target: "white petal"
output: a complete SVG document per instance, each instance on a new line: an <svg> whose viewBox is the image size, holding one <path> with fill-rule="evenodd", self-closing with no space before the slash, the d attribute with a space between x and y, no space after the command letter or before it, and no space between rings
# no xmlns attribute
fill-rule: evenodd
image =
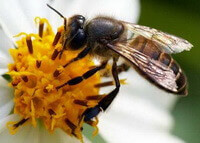
<svg viewBox="0 0 200 143"><path fill-rule="evenodd" d="M7 116L7 117L0 120L0 136L1 142L14 143L79 143L81 142L77 139L73 137L71 137L65 133L60 129L55 130L55 132L53 133L49 133L45 128L45 127L38 122L37 126L34 128L31 124L27 124L19 128L19 129L15 135L10 135L6 126L6 123L9 121L16 121L20 120L19 116L17 115L11 114L13 115ZM90 141L84 139L84 140L86 143L90 143Z"/></svg>
<svg viewBox="0 0 200 143"><path fill-rule="evenodd" d="M32 143L80 143L80 141L74 137L72 137L68 135L63 131L60 129L56 129L53 133L49 133L42 124L38 124L37 127L32 129L32 133L28 135L31 137L29 138L27 137L25 138L30 139L33 137L34 137L34 142ZM91 143L87 140L84 136L84 142L87 143Z"/></svg>
<svg viewBox="0 0 200 143"><path fill-rule="evenodd" d="M12 60L9 58L9 56L0 51L0 69L5 68L7 68L8 63L11 63Z"/></svg>
<svg viewBox="0 0 200 143"><path fill-rule="evenodd" d="M49 133L45 128L41 127L40 132L40 142L38 143L77 143L81 142L77 139L73 137L71 137L65 133L60 129L55 130L55 132L53 133Z"/></svg>
<svg viewBox="0 0 200 143"><path fill-rule="evenodd" d="M13 114L11 115L6 117L0 120L0 136L1 142L14 143L39 143L39 138L38 140L39 134L39 128L35 128L30 124L25 125L19 128L18 132L14 135L11 135L9 132L7 126L6 128L6 123L10 121L19 121L20 119L19 115Z"/></svg>
<svg viewBox="0 0 200 143"><path fill-rule="evenodd" d="M156 108L155 106L147 101L142 100L138 98L126 98L119 96L113 104L108 111L101 116L100 121L102 122L102 126L104 125L104 121L108 120L109 121L112 117L112 122L118 124L119 124L123 127L132 127L133 129L138 128L144 129L144 130L148 128L167 131L170 130L173 124L173 121L169 113Z"/></svg>
<svg viewBox="0 0 200 143"><path fill-rule="evenodd" d="M127 142L133 141L142 143L143 142L147 142L151 138L156 137L153 135L156 134L161 135L154 140L152 142L160 138L164 141L166 136L169 136L169 139L177 140L173 136L168 133L173 126L173 120L169 112L172 106L176 99L175 95L169 94L161 90L147 81L146 79L141 76L134 70L130 69L127 73L123 73L120 75L120 79L126 78L127 85L122 85L120 91L118 95L110 107L106 112L101 114L100 119L99 127L100 129L100 133L110 142L115 142L113 143L121 142L125 137L128 141ZM104 89L106 94L110 88ZM141 136L148 136L148 138L144 138ZM155 134L151 134L149 134L153 132ZM159 134L160 131L163 134ZM117 137L122 138L121 140ZM116 140L113 138L117 138ZM114 139L114 141L111 140Z"/></svg>
<svg viewBox="0 0 200 143"><path fill-rule="evenodd" d="M1 76L0 79L0 84L1 82L0 87L0 120L3 116L4 117L10 113L13 107L13 90L6 85L8 84Z"/></svg>
<svg viewBox="0 0 200 143"><path fill-rule="evenodd" d="M127 80L127 85L122 85L121 91L120 94L123 95L127 93L132 96L136 96L141 98L147 100L159 108L160 108L163 110L170 110L173 106L176 101L177 97L178 96L165 92L164 90L160 89L153 84L149 82L143 77L136 72L135 70L131 69L129 71L125 73L125 72L120 75L120 78L124 79L125 77Z"/></svg>
<svg viewBox="0 0 200 143"><path fill-rule="evenodd" d="M28 125L24 125L24 126L19 128L18 132L14 135L11 135L6 127L3 132L1 132L0 136L1 142L12 143L36 143L38 142L32 142L35 137L36 136L32 136L32 138L27 138L31 132L31 131L33 128L30 124ZM16 120L15 118L15 121L18 121L19 119ZM12 122L12 119L11 120Z"/></svg>
<svg viewBox="0 0 200 143"><path fill-rule="evenodd" d="M121 142L134 143L183 143L183 141L165 132L157 130L151 129L145 129L147 130L141 129L136 127L134 131L132 128L133 127L124 127L119 124L116 124L111 121L107 123L106 122L106 126L100 128L100 133L105 140L110 143L123 143Z"/></svg>
<svg viewBox="0 0 200 143"><path fill-rule="evenodd" d="M21 8L20 10L20 4L15 0L1 0L0 3L1 6L0 11L0 24L3 28L8 36L12 39L12 37L20 32L31 32L32 30L31 26L30 26L26 17L22 10Z"/></svg>
<svg viewBox="0 0 200 143"><path fill-rule="evenodd" d="M6 68L1 68L0 71L0 75L2 75L6 73L7 71L8 73L8 69Z"/></svg>
<svg viewBox="0 0 200 143"><path fill-rule="evenodd" d="M139 0L122 0L124 1L118 0L83 0L57 0L53 5L57 10L61 12L64 16L69 17L70 17L75 14L79 14L83 15L88 18L93 18L94 16L103 15L109 16L122 20L129 22L137 22L138 20L140 9L140 7ZM51 23L55 24L54 25L58 26L58 24L56 23L60 18L58 15L53 12L51 12Z"/></svg>
<svg viewBox="0 0 200 143"><path fill-rule="evenodd" d="M19 3L20 7L24 13L26 17L28 20L28 21L33 28L35 28L35 25L34 18L38 16L41 17L48 18L49 16L49 11L48 13L49 8L47 7L46 2L47 4L49 0L33 0L35 1L31 0L32 1L17 0Z"/></svg>
<svg viewBox="0 0 200 143"><path fill-rule="evenodd" d="M0 55L2 53L6 55L8 59L8 57L10 57L8 50L8 49L13 47L13 45L11 39L7 37L7 36L1 27L0 28L0 38L1 36L0 41Z"/></svg>
<svg viewBox="0 0 200 143"><path fill-rule="evenodd" d="M7 116L3 118L0 118L0 140L1 138L1 133L5 131L6 130L7 130L6 124L8 123L6 122L13 121L18 121L19 120L19 116L15 114L14 114Z"/></svg>
<svg viewBox="0 0 200 143"><path fill-rule="evenodd" d="M4 105L0 107L0 119L6 117L11 111L13 109L14 103L11 99L10 101L5 104Z"/></svg>

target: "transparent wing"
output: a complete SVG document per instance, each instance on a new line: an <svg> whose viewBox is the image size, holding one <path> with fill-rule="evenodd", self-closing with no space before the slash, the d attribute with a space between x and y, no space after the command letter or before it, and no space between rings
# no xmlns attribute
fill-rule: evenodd
<svg viewBox="0 0 200 143"><path fill-rule="evenodd" d="M150 27L144 26L139 25L125 22L123 22L126 26L128 29L128 30L132 32L134 36L133 37L139 36L140 35L146 38L155 42L160 45L161 45L163 51L169 54L175 53L179 53L185 50L188 51L194 46L186 40L183 39L170 34L166 33L163 32Z"/></svg>
<svg viewBox="0 0 200 143"><path fill-rule="evenodd" d="M150 80L154 82L161 87L169 91L176 93L178 92L178 87L176 81L176 76L173 71L173 70L169 68L165 65L157 61L152 59L146 55L138 51L133 48L126 45L120 44L122 43L118 43L114 45L111 44L107 44L108 47L112 50L120 55L130 62L132 64L139 68L139 72L140 71L146 75Z"/></svg>

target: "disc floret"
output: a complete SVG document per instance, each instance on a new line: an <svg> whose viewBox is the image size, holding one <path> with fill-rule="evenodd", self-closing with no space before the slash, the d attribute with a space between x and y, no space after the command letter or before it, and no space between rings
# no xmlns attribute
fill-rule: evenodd
<svg viewBox="0 0 200 143"><path fill-rule="evenodd" d="M56 90L56 87L75 77L80 76L94 66L92 59L89 55L82 59L69 65L67 68L62 67L69 61L77 55L79 51L70 51L68 50L63 53L61 58L58 57L59 52L63 49L62 45L63 45L62 37L64 28L62 26L58 28L57 34L53 33L51 26L47 20L42 18L37 17L35 21L39 26L39 30L38 34L33 34L21 33L15 37L19 38L16 43L17 47L16 49L10 49L10 54L13 59L13 63L9 64L9 71L8 73L12 79L10 86L14 88L14 113L19 114L22 119L16 123L8 123L8 125L12 134L16 133L18 128L26 123L30 123L35 127L37 124L37 120L41 120L48 131L53 132L56 128L60 128L70 135L82 140L82 128L84 121L82 114L88 108L95 106L101 98L96 99L87 97L97 96L100 89L94 86L100 82L100 75L97 73L90 78L76 85L70 86L68 85ZM96 124L94 123L90 125L96 126Z"/></svg>

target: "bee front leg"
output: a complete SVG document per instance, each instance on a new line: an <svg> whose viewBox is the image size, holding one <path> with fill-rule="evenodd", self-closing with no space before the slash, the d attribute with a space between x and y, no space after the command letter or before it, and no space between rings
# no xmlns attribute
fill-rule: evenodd
<svg viewBox="0 0 200 143"><path fill-rule="evenodd" d="M118 93L120 88L120 82L118 76L117 67L116 60L114 57L112 68L112 74L114 78L115 83L115 87L116 86L114 90L112 91L106 96L102 99L100 101L95 107L90 108L86 109L87 110L83 113L84 119L85 122L89 121L93 118L97 116L101 111L105 111L109 106L112 102Z"/></svg>
<svg viewBox="0 0 200 143"><path fill-rule="evenodd" d="M65 68L66 67L73 62L74 62L83 58L89 53L91 49L89 45L88 47L84 48L77 56L77 57L74 58L67 63L63 66Z"/></svg>

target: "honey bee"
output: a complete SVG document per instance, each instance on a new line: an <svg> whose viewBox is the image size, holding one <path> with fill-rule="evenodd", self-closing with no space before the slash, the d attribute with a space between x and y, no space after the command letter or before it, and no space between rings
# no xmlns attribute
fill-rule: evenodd
<svg viewBox="0 0 200 143"><path fill-rule="evenodd" d="M187 51L191 49L193 45L183 39L170 34L168 34L152 28L114 19L109 17L99 16L88 21L86 21L85 17L81 15L76 15L67 19L55 9L48 5L53 10L65 20L65 26L68 32L65 37L64 35L63 49L60 55L65 50L74 50L83 49L77 56L69 62L62 66L65 67L74 62L85 57L88 53L96 57L100 57L101 61L100 66L95 67L84 74L69 81L56 88L58 89L66 85L73 85L77 84L93 75L98 71L104 69L109 60L113 58L112 68L111 72L115 83L115 89L108 94L94 107L86 109L83 115L85 121L90 121L102 111L106 110L112 102L118 93L120 88L120 82L118 76L119 66L117 66L117 62L120 57L124 58L127 63L133 67L147 79L162 89L172 93L183 95L187 95L187 79L179 65L170 55L181 52L185 50Z"/></svg>

